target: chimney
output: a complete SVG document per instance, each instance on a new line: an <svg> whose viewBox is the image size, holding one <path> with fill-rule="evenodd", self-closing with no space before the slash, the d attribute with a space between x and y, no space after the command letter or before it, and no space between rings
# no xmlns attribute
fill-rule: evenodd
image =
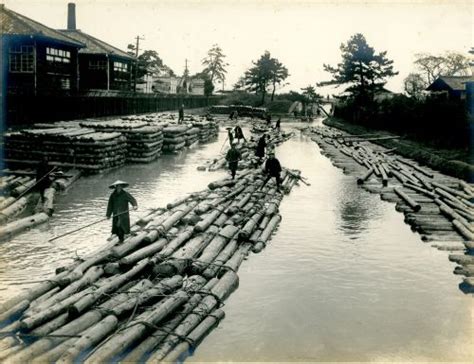
<svg viewBox="0 0 474 364"><path fill-rule="evenodd" d="M76 18L75 7L75 3L68 3L68 9L67 26L67 30L76 30Z"/></svg>

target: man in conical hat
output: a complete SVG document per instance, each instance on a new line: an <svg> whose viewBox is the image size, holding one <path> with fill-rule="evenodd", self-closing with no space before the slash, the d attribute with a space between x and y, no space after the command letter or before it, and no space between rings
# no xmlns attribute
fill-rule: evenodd
<svg viewBox="0 0 474 364"><path fill-rule="evenodd" d="M129 202L135 211L137 208L137 202L131 194L124 190L129 184L121 180L117 180L108 187L114 190L109 198L106 216L108 218L113 217L112 224L112 234L116 234L119 238L119 242L123 242L125 234L130 234L130 220L128 206Z"/></svg>

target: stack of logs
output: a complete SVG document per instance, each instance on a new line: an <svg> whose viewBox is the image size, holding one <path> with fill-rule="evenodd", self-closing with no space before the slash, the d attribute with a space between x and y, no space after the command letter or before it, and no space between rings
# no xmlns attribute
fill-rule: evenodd
<svg viewBox="0 0 474 364"><path fill-rule="evenodd" d="M278 209L283 195L277 191L273 180L263 187L263 177L260 170L244 170L235 181L226 178L209 184L208 189L177 200L144 216L133 226L132 234L120 245L115 238L101 250L66 268L59 269L55 276L29 289L0 307L0 320L4 326L1 331L8 334L0 342L0 358L10 363L31 362L47 362L70 363L82 360L89 364L115 361L138 362L174 361L198 343L209 330L223 318L224 313L219 307L238 285L237 270L250 251L257 253L264 249L281 219ZM285 170L282 175L284 188L289 191L297 182L298 175Z"/></svg>
<svg viewBox="0 0 474 364"><path fill-rule="evenodd" d="M10 164L35 165L43 156L48 155L51 165L78 168L93 173L97 173L124 164L126 148L125 138L119 133L111 133L97 132L93 129L73 127L69 128L59 127L58 128L36 129L26 129L14 132L7 132L4 137L5 153L5 162Z"/></svg>
<svg viewBox="0 0 474 364"><path fill-rule="evenodd" d="M97 131L118 132L125 136L127 142L126 161L134 163L143 163L150 162L158 158L161 154L163 143L163 136L162 127L157 125L150 126L146 121L130 121L118 119L119 120L99 121L87 121L81 122L81 126L92 128Z"/></svg>
<svg viewBox="0 0 474 364"><path fill-rule="evenodd" d="M420 167L417 163L398 156L392 155L393 151L367 142L380 140L380 137L366 135L357 137L345 134L337 130L327 127L316 127L308 130L314 140L335 163L349 173L360 174L356 182L370 192L379 193L384 200L397 202L396 209L405 213L405 221L411 225L412 229L422 234L422 240L433 242L433 246L441 250L454 251L466 251L463 255L456 254L450 255L449 259L463 266L455 269L455 273L466 275L465 284L470 287L474 288L474 257L472 253L474 249L474 187L464 181L442 175L425 167Z"/></svg>
<svg viewBox="0 0 474 364"><path fill-rule="evenodd" d="M163 150L169 152L176 152L182 150L186 145L186 133L189 128L187 125L174 125L172 126L168 126L163 129L164 135L164 139Z"/></svg>

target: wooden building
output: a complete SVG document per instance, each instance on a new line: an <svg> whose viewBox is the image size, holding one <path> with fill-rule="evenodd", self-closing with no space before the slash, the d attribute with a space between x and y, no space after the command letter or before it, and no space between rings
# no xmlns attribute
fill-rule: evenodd
<svg viewBox="0 0 474 364"><path fill-rule="evenodd" d="M133 89L133 75L132 68L136 59L123 51L76 28L75 9L75 4L69 2L68 7L68 16L67 29L58 31L66 36L72 38L86 46L79 50L79 73L80 77L79 86L80 90L120 90L129 91Z"/></svg>
<svg viewBox="0 0 474 364"><path fill-rule="evenodd" d="M439 76L426 90L434 93L447 95L448 98L453 99L465 99L466 95L466 83L474 81L474 76Z"/></svg>
<svg viewBox="0 0 474 364"><path fill-rule="evenodd" d="M0 18L1 40L0 46L1 54L0 64L1 68L0 83L3 87L1 91L7 94L33 95L44 94L71 94L78 90L78 50L84 47L83 43L11 10L0 4Z"/></svg>

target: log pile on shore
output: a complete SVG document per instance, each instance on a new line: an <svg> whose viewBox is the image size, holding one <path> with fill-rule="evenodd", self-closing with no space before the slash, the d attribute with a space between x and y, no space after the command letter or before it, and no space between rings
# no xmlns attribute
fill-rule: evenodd
<svg viewBox="0 0 474 364"><path fill-rule="evenodd" d="M80 123L81 127L92 128L97 131L118 132L125 136L127 144L126 153L125 157L127 162L136 163L145 163L150 162L158 158L161 154L163 143L163 137L162 126L156 125L151 126L147 122L138 120L132 121L117 119L118 120L100 121L85 121Z"/></svg>
<svg viewBox="0 0 474 364"><path fill-rule="evenodd" d="M464 283L470 291L474 289L474 270L473 268L474 260L474 187L464 181L441 174L416 162L393 154L394 151L370 143L377 140L377 135L352 136L329 127L316 127L305 130L330 158L336 166L343 168L347 174L358 175L357 183L370 192L380 194L382 199L396 203L396 209L405 214L405 222L411 225L412 229L422 234L422 240L431 242L433 246L441 250L463 252L464 254L450 255L449 259L461 265L455 269L455 273L467 275Z"/></svg>
<svg viewBox="0 0 474 364"><path fill-rule="evenodd" d="M248 169L238 173L236 180L226 178L210 183L207 189L168 203L166 208L159 208L142 217L132 228L132 235L119 245L116 238L101 250L81 259L71 266L58 269L55 276L29 289L0 306L0 320L4 336L0 341L0 358L8 363L31 362L47 362L70 363L78 361L97 363L116 361L129 362L145 361L150 362L174 360L195 346L225 315L220 306L238 285L237 271L249 252L258 253L266 247L281 219L278 208L284 194L277 192L273 179L263 187L263 175L259 169ZM289 192L298 181L298 172L284 170L282 174L282 187Z"/></svg>
<svg viewBox="0 0 474 364"><path fill-rule="evenodd" d="M24 129L20 131L8 132L4 134L5 162L11 165L36 165L44 156L48 156L51 165L72 168L77 168L88 172L95 173L123 165L125 161L126 145L126 140L121 133L98 132L90 128L72 127L68 128L62 127L52 127L41 129Z"/></svg>

